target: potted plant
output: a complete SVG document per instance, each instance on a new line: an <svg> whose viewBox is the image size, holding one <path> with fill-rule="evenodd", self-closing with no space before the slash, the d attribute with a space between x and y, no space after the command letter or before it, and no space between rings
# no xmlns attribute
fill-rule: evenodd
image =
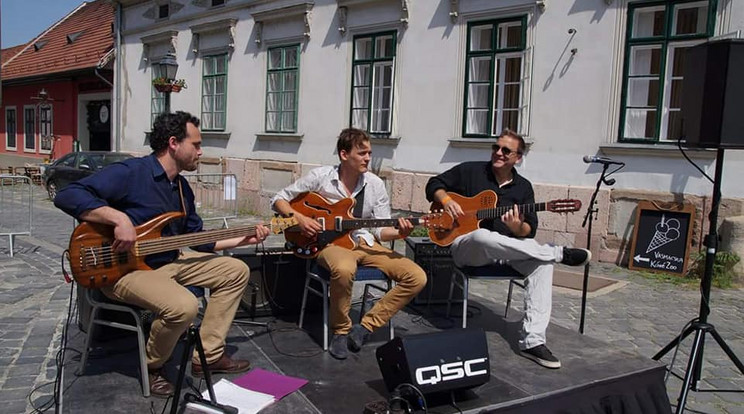
<svg viewBox="0 0 744 414"><path fill-rule="evenodd" d="M160 92L178 92L182 89L188 88L184 79L179 79L169 80L163 77L156 77L152 82L156 90Z"/></svg>

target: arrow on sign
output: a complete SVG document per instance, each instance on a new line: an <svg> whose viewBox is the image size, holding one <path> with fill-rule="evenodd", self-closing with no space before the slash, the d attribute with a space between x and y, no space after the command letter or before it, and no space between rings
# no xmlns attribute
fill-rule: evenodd
<svg viewBox="0 0 744 414"><path fill-rule="evenodd" d="M638 255L635 256L634 259L637 262L650 262L650 259L648 258L641 257L639 253Z"/></svg>

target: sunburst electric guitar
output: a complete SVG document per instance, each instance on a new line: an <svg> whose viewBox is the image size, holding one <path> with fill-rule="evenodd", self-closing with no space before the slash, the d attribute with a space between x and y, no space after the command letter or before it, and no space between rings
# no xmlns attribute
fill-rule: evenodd
<svg viewBox="0 0 744 414"><path fill-rule="evenodd" d="M312 192L306 192L299 195L290 202L290 206L296 211L319 222L324 229L314 237L307 237L302 234L298 226L287 229L284 233L288 250L292 250L295 255L305 258L315 257L323 248L330 244L352 249L355 245L350 233L354 229L380 227L393 227L398 225L398 219L360 219L352 217L352 213L356 200L352 198L346 198L334 203L329 201L319 194ZM451 228L453 224L453 218L448 214L440 211L431 213L418 217L407 217L416 226L424 226L432 233Z"/></svg>
<svg viewBox="0 0 744 414"><path fill-rule="evenodd" d="M460 205L465 215L458 218L451 228L438 231L429 231L429 237L433 243L442 246L448 246L459 236L473 231L477 229L481 220L499 218L514 206L502 206L496 207L497 201L497 194L491 190L485 190L472 197L465 197L453 192L446 193ZM558 199L552 201L529 204L518 205L519 213L547 211L558 213L576 212L580 210L582 204L580 200L572 199ZM442 205L436 202L431 204L431 210L442 210Z"/></svg>
<svg viewBox="0 0 744 414"><path fill-rule="evenodd" d="M183 212L169 212L156 217L147 222L135 227L137 239L132 250L123 252L116 252L111 247L114 240L114 227L102 224L86 222L79 224L72 233L69 247L71 271L76 282L87 288L98 288L111 285L131 271L151 269L145 262L145 256L170 251L183 247L200 245L236 237L256 236L256 226L250 226L213 230L163 237L160 232L170 221L184 216ZM296 219L276 217L267 225L273 233L277 234L298 223Z"/></svg>

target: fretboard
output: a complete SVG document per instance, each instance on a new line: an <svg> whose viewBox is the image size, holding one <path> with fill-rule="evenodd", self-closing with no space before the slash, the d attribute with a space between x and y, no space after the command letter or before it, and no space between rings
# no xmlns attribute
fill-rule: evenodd
<svg viewBox="0 0 744 414"><path fill-rule="evenodd" d="M493 208L485 209L481 209L477 211L476 216L479 219L493 219L501 217L505 213L513 208L513 206L500 206ZM540 203L517 205L520 214L531 212L536 212L545 211L547 203L543 202Z"/></svg>
<svg viewBox="0 0 744 414"><path fill-rule="evenodd" d="M213 230L156 238L136 242L135 256L144 256L152 254L164 252L188 246L195 246L236 237L254 236L256 233L256 226L251 226L247 227L238 227L230 229L223 229Z"/></svg>
<svg viewBox="0 0 744 414"><path fill-rule="evenodd" d="M348 219L342 221L342 228L336 230L341 231L345 231L363 228L384 227L395 227L398 223L398 219ZM422 220L419 218L407 218L415 226L421 224Z"/></svg>

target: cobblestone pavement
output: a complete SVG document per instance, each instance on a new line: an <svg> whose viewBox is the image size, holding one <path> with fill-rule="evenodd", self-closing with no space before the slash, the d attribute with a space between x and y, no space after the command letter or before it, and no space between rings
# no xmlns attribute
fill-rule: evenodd
<svg viewBox="0 0 744 414"><path fill-rule="evenodd" d="M30 236L17 236L14 258L9 257L7 237L0 237L0 399L3 403L2 413L26 413L49 402L52 394L52 382L56 374L55 360L67 311L71 285L64 283L60 265L61 256L68 243L74 220L53 207L40 187L36 187L33 199L33 225ZM650 357L677 335L687 322L698 314L700 295L698 289L647 279L637 273L609 265L592 265L591 274L621 281L616 289L588 297L585 334L617 346ZM712 312L709 320L740 358L744 357L744 289L722 290L714 289L711 295ZM744 378L710 337L706 335L705 360L701 387L740 390L744 389ZM744 392L691 392L687 401L688 412L744 414ZM581 301L579 292L556 288L554 292L552 322L570 329L578 329ZM507 282L473 281L470 293L498 301L506 298ZM683 373L692 339L682 342L675 366L677 372ZM671 376L667 384L671 403L675 405L682 381ZM16 201L4 199L0 211L8 210L8 204ZM520 292L515 295L515 304L521 304ZM669 364L672 356L671 352L662 360ZM509 319L519 318L519 312L512 312Z"/></svg>

